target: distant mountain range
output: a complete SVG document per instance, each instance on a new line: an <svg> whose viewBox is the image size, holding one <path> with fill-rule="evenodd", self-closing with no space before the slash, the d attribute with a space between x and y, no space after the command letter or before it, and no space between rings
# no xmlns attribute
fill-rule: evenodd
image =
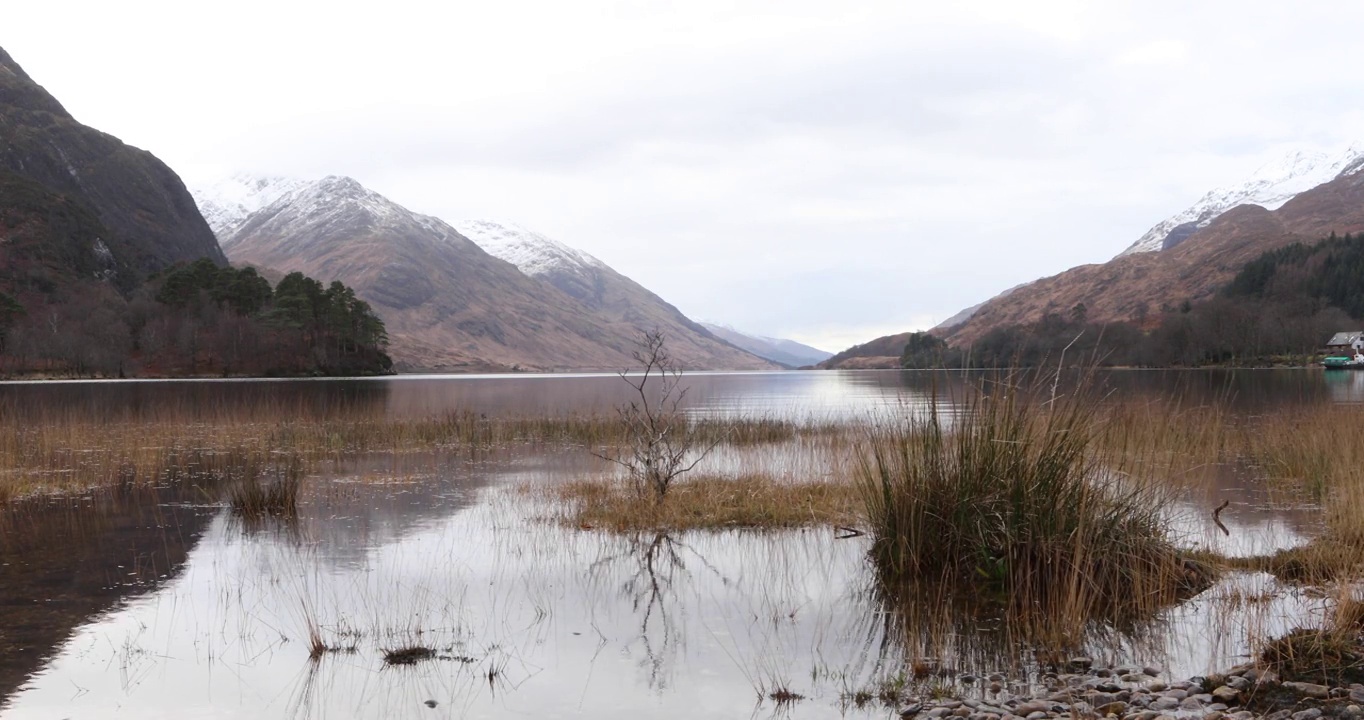
<svg viewBox="0 0 1364 720"><path fill-rule="evenodd" d="M1243 182L1208 192L1195 205L1162 221L1113 259L1105 263L1075 267L1059 274L1020 285L955 315L932 330L956 347L967 347L993 329L1036 322L1048 313L1067 314L1082 304L1088 320L1100 322L1125 321L1147 326L1157 321L1161 313L1211 296L1229 281L1244 264L1264 252L1295 242L1313 243L1334 232L1341 234L1364 232L1364 145L1357 143L1335 153L1291 153L1280 160L1264 165ZM899 356L888 351L903 334L873 340L836 356L827 366L894 366Z"/></svg>
<svg viewBox="0 0 1364 720"><path fill-rule="evenodd" d="M769 369L777 366L720 339L651 292L587 254L512 224L478 221L452 226L439 219L415 213L345 177L330 177L314 182L241 175L196 190L195 196L232 261L285 272L299 270L323 280L341 279L372 305L388 326L395 363L404 370L557 369L621 369L633 366L634 342L641 330L662 329L670 352L684 367L711 369Z"/></svg>
<svg viewBox="0 0 1364 720"><path fill-rule="evenodd" d="M775 338L745 333L726 325L706 322L699 323L715 335L754 354L785 366L793 368L812 366L831 357L831 353L788 339Z"/></svg>

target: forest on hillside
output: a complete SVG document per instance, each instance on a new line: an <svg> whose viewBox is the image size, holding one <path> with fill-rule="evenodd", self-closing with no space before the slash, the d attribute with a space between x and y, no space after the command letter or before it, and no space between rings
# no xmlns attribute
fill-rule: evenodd
<svg viewBox="0 0 1364 720"><path fill-rule="evenodd" d="M0 372L7 376L142 377L261 375L366 375L392 373L392 363L386 353L387 337L383 322L352 289L337 281L328 286L297 272L286 276L273 286L253 268L220 267L208 258L162 271L126 294L109 283L90 278L46 288L43 282L16 283L12 274L0 292Z"/></svg>
<svg viewBox="0 0 1364 720"><path fill-rule="evenodd" d="M1033 324L992 329L969 347L957 348L928 333L912 333L904 346L901 362L905 368L972 368L1031 367L1055 363L1150 367L1254 366L1309 363L1335 332L1364 328L1364 237L1334 235L1313 245L1299 243L1266 253L1244 266L1226 287L1209 299L1166 307L1148 324L1088 322L1083 303L1064 313L1051 313Z"/></svg>

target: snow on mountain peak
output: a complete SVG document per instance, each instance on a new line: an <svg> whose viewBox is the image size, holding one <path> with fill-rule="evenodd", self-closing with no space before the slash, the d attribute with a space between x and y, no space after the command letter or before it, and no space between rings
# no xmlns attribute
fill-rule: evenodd
<svg viewBox="0 0 1364 720"><path fill-rule="evenodd" d="M1216 217L1238 205L1255 204L1274 211L1297 195L1343 175L1351 175L1364 168L1364 144L1354 143L1343 149L1333 152L1296 151L1261 166L1243 183L1216 189L1208 193L1191 207L1159 223L1118 256L1158 251L1174 246L1198 228L1206 227Z"/></svg>
<svg viewBox="0 0 1364 720"><path fill-rule="evenodd" d="M492 255L516 266L523 274L533 277L547 274L557 270L578 270L605 269L606 265L589 254L514 224L487 220L470 220L452 224L457 231Z"/></svg>
<svg viewBox="0 0 1364 720"><path fill-rule="evenodd" d="M202 215L220 241L226 240L239 225L251 214L273 203L281 197L307 185L306 181L280 176L255 176L244 173L238 173L204 186L193 189L191 194Z"/></svg>

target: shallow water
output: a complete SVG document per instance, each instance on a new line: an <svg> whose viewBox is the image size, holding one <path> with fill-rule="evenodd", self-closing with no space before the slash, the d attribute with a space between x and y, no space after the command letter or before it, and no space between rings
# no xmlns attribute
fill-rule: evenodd
<svg viewBox="0 0 1364 720"><path fill-rule="evenodd" d="M580 449L519 448L472 459L408 458L405 471L382 483L383 459L349 461L312 486L297 522L245 525L205 499L161 493L108 494L26 508L0 527L3 606L27 610L0 618L0 678L4 717L579 717L891 716L885 708L847 708L843 695L900 672L905 661L930 654L964 672L1009 671L1017 653L990 628L959 629L948 637L901 637L871 591L864 538L837 539L827 530L620 536L559 526L527 489L602 472L604 464ZM92 413L157 412L169 405L242 403L265 394L307 409L358 400L400 415L455 409L508 414L584 412L608 408L625 397L615 376L533 378L516 377L277 383L111 383L0 387L0 398ZM1244 660L1249 642L1311 620L1322 599L1281 589L1267 576L1236 575L1128 636L1095 632L1085 650L1101 661L1160 665L1173 677L1212 672ZM933 385L920 374L872 372L689 376L691 409L706 414L849 418L921 404ZM1300 543L1317 530L1314 508L1283 508L1249 472L1216 467L1169 511L1184 542L1248 555ZM1257 376L1119 376L1120 392L1143 392L1179 381L1187 392L1227 393L1248 404L1359 402L1354 383L1304 372ZM442 658L407 667L385 667L384 651L415 644L437 648ZM772 462L781 452L761 448L718 455L715 461L734 467ZM1225 497L1235 501L1222 515L1231 535L1217 531L1208 512ZM310 628L337 651L309 660ZM765 696L780 687L806 698L780 707Z"/></svg>

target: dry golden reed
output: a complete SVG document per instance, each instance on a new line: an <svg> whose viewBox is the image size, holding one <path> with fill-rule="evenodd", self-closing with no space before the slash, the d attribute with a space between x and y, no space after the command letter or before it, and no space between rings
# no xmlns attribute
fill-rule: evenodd
<svg viewBox="0 0 1364 720"><path fill-rule="evenodd" d="M652 494L637 492L630 483L614 477L565 483L549 490L559 509L559 519L569 525L621 532L743 528L773 528L848 524L856 519L858 508L857 488L850 482L834 480L786 480L764 475L751 474L738 477L699 475L677 482L665 497L659 500Z"/></svg>

